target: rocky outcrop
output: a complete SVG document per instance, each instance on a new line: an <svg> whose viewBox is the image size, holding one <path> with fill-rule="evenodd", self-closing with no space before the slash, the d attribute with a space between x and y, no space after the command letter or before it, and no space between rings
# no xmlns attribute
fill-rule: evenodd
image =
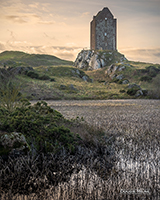
<svg viewBox="0 0 160 200"><path fill-rule="evenodd" d="M148 90L144 90L140 87L141 86L134 83L132 84L128 84L128 88L127 93L128 94L132 96L138 97L142 96L146 96L148 92L146 91Z"/></svg>
<svg viewBox="0 0 160 200"><path fill-rule="evenodd" d="M121 54L116 51L102 51L86 50L82 50L78 55L75 61L74 66L80 69L94 70L99 69L116 62L122 62L127 59Z"/></svg>
<svg viewBox="0 0 160 200"><path fill-rule="evenodd" d="M117 76L116 73L118 73L124 70L125 70L126 67L124 65L120 65L112 64L112 66L111 64L105 72L105 74L109 76L111 78L113 78L118 77L116 78L120 80L124 77L121 77L124 75L120 74Z"/></svg>
<svg viewBox="0 0 160 200"><path fill-rule="evenodd" d="M125 64L121 64L123 63L119 64L114 64L110 65L106 71L105 70L105 75L108 76L113 80L115 80L115 82L120 81L121 84L127 84L130 82L126 79L125 78L123 74L122 75L122 70L123 72L126 68Z"/></svg>
<svg viewBox="0 0 160 200"><path fill-rule="evenodd" d="M10 133L4 132L0 132L0 155L19 155L23 154L22 155L27 153L30 149L30 148L23 134L15 132Z"/></svg>
<svg viewBox="0 0 160 200"><path fill-rule="evenodd" d="M93 82L93 80L89 78L90 77L83 72L83 71L76 69L72 69L72 75L78 78L80 78L84 81L89 82Z"/></svg>

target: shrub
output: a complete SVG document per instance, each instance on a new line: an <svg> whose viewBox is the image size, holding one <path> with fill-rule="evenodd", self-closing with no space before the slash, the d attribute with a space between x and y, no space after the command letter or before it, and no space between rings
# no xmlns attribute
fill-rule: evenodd
<svg viewBox="0 0 160 200"><path fill-rule="evenodd" d="M6 109L10 112L14 110L18 105L22 95L21 95L20 91L20 87L14 84L13 82L9 81L4 84L3 83L1 84L0 93L0 106L5 109Z"/></svg>
<svg viewBox="0 0 160 200"><path fill-rule="evenodd" d="M119 79L118 84L122 84L123 82L123 80L120 80Z"/></svg>
<svg viewBox="0 0 160 200"><path fill-rule="evenodd" d="M43 75L41 76L37 79L44 80L50 80L50 77L46 75Z"/></svg>
<svg viewBox="0 0 160 200"><path fill-rule="evenodd" d="M136 70L142 73L147 73L149 71L146 69L138 69Z"/></svg>
<svg viewBox="0 0 160 200"><path fill-rule="evenodd" d="M0 126L0 130L4 131L11 132L15 131L24 134L26 138L29 145L34 145L34 146L38 152L52 152L57 151L63 148L73 151L74 147L80 140L78 136L71 133L70 129L64 127L62 122L68 121L64 119L61 113L49 107L45 101L38 102L33 106L29 105L31 104L26 100L21 102L21 106L16 108L13 112L8 112L7 110L3 109L0 110L0 119L1 123Z"/></svg>
<svg viewBox="0 0 160 200"><path fill-rule="evenodd" d="M38 79L39 78L39 74L35 73L37 72L32 71L28 71L27 73L27 77L28 76L32 78Z"/></svg>
<svg viewBox="0 0 160 200"><path fill-rule="evenodd" d="M121 79L114 78L113 77L112 82L120 84L124 83L123 82L123 80Z"/></svg>
<svg viewBox="0 0 160 200"><path fill-rule="evenodd" d="M51 82L55 82L55 79L53 78L50 79Z"/></svg>
<svg viewBox="0 0 160 200"><path fill-rule="evenodd" d="M127 94L132 96L136 94L136 92L140 89L136 87L132 87L134 88L130 88L127 90Z"/></svg>
<svg viewBox="0 0 160 200"><path fill-rule="evenodd" d="M119 92L121 93L125 93L125 90L120 90Z"/></svg>
<svg viewBox="0 0 160 200"><path fill-rule="evenodd" d="M150 97L151 98L160 99L160 74L159 74L154 78L153 79L151 86L150 84L150 90L149 88L148 94Z"/></svg>
<svg viewBox="0 0 160 200"><path fill-rule="evenodd" d="M142 90L143 94L143 96L147 96L148 94L148 90Z"/></svg>
<svg viewBox="0 0 160 200"><path fill-rule="evenodd" d="M140 79L140 81L151 81L152 79L153 78L147 75L144 76L143 75Z"/></svg>

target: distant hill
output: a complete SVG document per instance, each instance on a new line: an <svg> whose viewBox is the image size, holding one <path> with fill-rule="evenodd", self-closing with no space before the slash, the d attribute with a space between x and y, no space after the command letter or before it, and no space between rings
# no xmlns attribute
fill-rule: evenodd
<svg viewBox="0 0 160 200"><path fill-rule="evenodd" d="M63 60L57 57L51 55L39 54L30 54L18 51L5 51L1 53L0 54L0 65L3 66L15 67L20 66L30 66L34 67L43 66L62 65L71 65L74 63L71 61Z"/></svg>

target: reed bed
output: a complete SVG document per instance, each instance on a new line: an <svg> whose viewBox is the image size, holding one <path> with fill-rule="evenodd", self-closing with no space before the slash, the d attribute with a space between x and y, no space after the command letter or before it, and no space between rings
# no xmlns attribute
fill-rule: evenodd
<svg viewBox="0 0 160 200"><path fill-rule="evenodd" d="M7 200L11 199L20 200L42 199L51 200L103 200L124 199L129 200L133 199L138 200L147 199L160 200L160 120L160 100L109 100L107 101L48 101L47 103L62 113L67 118L72 119L78 116L84 118L83 123L89 124L92 133L94 126L104 130L104 135L101 137L104 142L105 146L101 147L97 141L97 146L93 149L77 147L76 154L72 155L64 151L59 155L38 155L35 157L29 155L25 157L11 158L7 161L0 160L0 194L2 200ZM85 133L81 130L81 137L86 138ZM4 188L5 184L6 190Z"/></svg>

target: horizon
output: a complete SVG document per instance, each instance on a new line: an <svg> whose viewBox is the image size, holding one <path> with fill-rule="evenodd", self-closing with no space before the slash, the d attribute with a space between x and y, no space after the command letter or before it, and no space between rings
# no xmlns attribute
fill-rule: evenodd
<svg viewBox="0 0 160 200"><path fill-rule="evenodd" d="M79 52L83 49L90 49L90 23L95 15L105 7L108 7L112 14L117 20L117 51L125 55L128 60L153 63L160 63L160 42L159 38L160 28L158 25L160 22L160 15L159 11L160 3L158 0L153 0L151 3L150 0L139 0L140 1L123 0L119 1L103 0L96 1L96 0L83 1L75 0L67 0L55 1L47 0L44 2L41 0L34 1L28 0L1 0L0 20L1 24L0 52L7 51L20 51L31 54L43 54L52 55L62 59L74 61Z"/></svg>

